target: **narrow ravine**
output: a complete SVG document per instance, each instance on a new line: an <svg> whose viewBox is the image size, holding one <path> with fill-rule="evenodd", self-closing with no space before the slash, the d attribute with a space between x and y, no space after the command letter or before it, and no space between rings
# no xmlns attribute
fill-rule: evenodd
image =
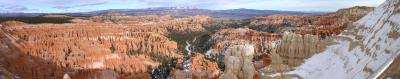
<svg viewBox="0 0 400 79"><path fill-rule="evenodd" d="M186 42L187 46L186 44L185 50L187 51L187 55L190 56L192 52L190 49L190 46L192 46L187 40ZM194 42L196 41L196 37L191 41Z"/></svg>
<svg viewBox="0 0 400 79"><path fill-rule="evenodd" d="M192 64L190 59L192 52L192 50L190 50L190 46L193 46L188 42L190 41L186 41L187 46L186 44L185 49L187 51L187 55L185 56L185 60L183 64L184 69L185 71L189 71L190 67L191 69L191 64ZM192 41L192 43L196 41L196 36Z"/></svg>

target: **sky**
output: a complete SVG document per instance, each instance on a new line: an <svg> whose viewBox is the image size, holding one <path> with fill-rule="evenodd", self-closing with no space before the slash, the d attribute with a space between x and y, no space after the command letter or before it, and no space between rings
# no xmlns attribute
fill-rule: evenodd
<svg viewBox="0 0 400 79"><path fill-rule="evenodd" d="M232 9L244 8L248 9L271 10L276 10L299 11L335 11L342 8L346 8L354 6L370 6L374 7L384 2L386 0L0 0L0 13L12 13L16 12L33 13L54 13L77 12L84 12L100 10L115 9L140 9L144 8L165 7L189 7L203 9L219 10Z"/></svg>

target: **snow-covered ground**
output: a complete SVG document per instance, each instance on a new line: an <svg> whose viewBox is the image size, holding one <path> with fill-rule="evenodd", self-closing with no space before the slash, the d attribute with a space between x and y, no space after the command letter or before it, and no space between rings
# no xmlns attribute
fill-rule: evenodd
<svg viewBox="0 0 400 79"><path fill-rule="evenodd" d="M335 40L338 44L333 45L329 46L326 50L307 59L306 62L301 65L294 70L285 74L295 74L306 79L358 79L375 78L380 75L382 71L386 70L387 66L390 65L394 58L400 54L400 39L398 38L389 37L389 32L400 32L400 13L396 13L397 10L399 10L399 0L387 0L387 1L375 9L363 18L355 23L360 26L355 29L359 29L356 34L362 36L361 40L352 39L348 40L341 39L339 38ZM354 47L352 47L351 43L355 43L359 40L361 44ZM344 38L355 37L353 36L345 36L340 36Z"/></svg>

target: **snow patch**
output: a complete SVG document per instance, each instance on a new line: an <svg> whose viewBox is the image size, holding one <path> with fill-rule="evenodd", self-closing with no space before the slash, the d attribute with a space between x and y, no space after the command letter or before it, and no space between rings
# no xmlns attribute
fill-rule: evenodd
<svg viewBox="0 0 400 79"><path fill-rule="evenodd" d="M344 37L348 37L353 40L338 40L341 38L338 38L334 41L339 44L332 45L327 47L322 53L316 54L307 60L293 71L288 72L287 74L295 74L306 79L358 79L375 78L385 71L394 59L394 58L400 54L400 39L394 39L388 38L388 34L392 31L400 31L399 27L400 19L399 14L394 14L394 11L399 0L387 0L387 1L375 9L356 23L357 24L366 29L361 29L356 34L363 36L362 45L356 46L353 50L349 50L350 43L355 41L354 36L340 35L338 36Z"/></svg>

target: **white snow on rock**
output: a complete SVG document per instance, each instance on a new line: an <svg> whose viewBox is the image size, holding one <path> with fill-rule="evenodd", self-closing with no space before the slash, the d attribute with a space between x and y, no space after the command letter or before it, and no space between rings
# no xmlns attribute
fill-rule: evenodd
<svg viewBox="0 0 400 79"><path fill-rule="evenodd" d="M356 34L362 36L362 40L357 40L353 39L349 40L344 40L339 38L335 40L338 44L333 45L329 46L326 50L307 59L305 63L304 63L292 71L285 74L295 74L306 79L367 79L375 78L378 76L389 66L396 56L400 55L400 39L396 38L389 38L389 32L400 32L400 13L397 13L400 7L399 0L387 0L386 2L376 8L371 12L360 20L354 23L359 26L355 28L360 30ZM351 43L357 42L355 41L360 41L361 45L355 47L351 47ZM353 37L355 36L342 36L344 38Z"/></svg>

